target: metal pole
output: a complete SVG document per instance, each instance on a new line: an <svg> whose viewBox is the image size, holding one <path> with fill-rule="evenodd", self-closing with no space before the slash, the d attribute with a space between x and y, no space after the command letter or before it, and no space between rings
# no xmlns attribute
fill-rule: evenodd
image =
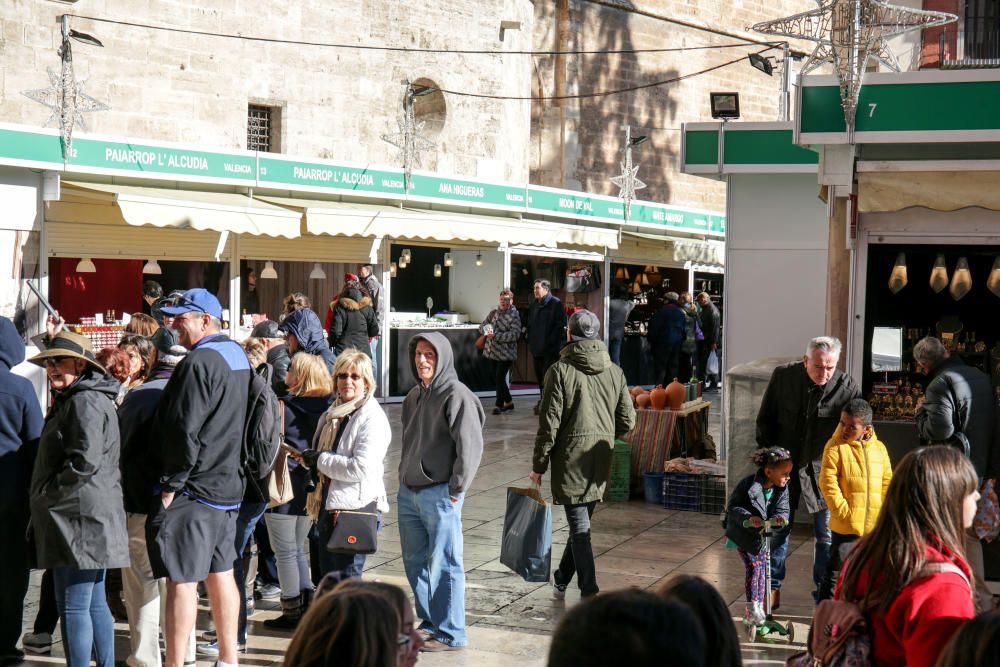
<svg viewBox="0 0 1000 667"><path fill-rule="evenodd" d="M790 48L787 41L783 48L782 94L780 116L781 120L786 122L791 119L791 110L790 93L792 73L791 67Z"/></svg>

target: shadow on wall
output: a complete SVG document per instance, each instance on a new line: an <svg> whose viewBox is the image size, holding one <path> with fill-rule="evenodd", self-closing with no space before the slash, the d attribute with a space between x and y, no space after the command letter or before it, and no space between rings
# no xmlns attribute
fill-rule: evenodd
<svg viewBox="0 0 1000 667"><path fill-rule="evenodd" d="M532 121L536 155L531 182L617 196L619 190L608 179L620 173L625 123L633 126L632 136L647 135L650 141L632 153L634 162L643 165L639 176L648 186L638 194L640 199L670 200L669 176L679 145L674 133L655 130L671 127L677 108L678 83L614 95L563 100L544 100L533 105ZM579 0L558 0L537 5L536 22L540 27L535 48L597 51L660 48L671 45L662 22L627 11L636 8L630 0L617 0L618 10ZM679 76L676 67L656 65L669 54L605 54L537 57L532 95L543 96L590 93L634 87Z"/></svg>

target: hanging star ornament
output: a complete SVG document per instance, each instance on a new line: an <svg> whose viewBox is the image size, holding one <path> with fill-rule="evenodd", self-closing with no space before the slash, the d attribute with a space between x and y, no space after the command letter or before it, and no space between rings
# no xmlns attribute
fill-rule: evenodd
<svg viewBox="0 0 1000 667"><path fill-rule="evenodd" d="M83 130L87 129L83 114L109 110L109 106L82 92L84 81L77 82L74 71L71 47L68 37L64 37L59 53L61 60L61 70L58 75L51 67L47 70L51 86L48 88L23 91L23 95L51 109L52 112L44 125L54 123L59 127L62 143L64 161L71 155L72 138L75 125L79 125Z"/></svg>
<svg viewBox="0 0 1000 667"><path fill-rule="evenodd" d="M637 177L639 165L632 166L632 142L630 125L626 127L624 158L620 164L621 174L610 179L612 183L620 188L618 197L624 200L624 219L627 224L630 214L631 203L635 198L635 191L643 188L647 185Z"/></svg>
<svg viewBox="0 0 1000 667"><path fill-rule="evenodd" d="M402 121L397 121L399 131L381 135L382 140L398 148L403 166L405 181L405 188L408 192L412 188L411 171L421 152L435 148L434 144L420 134L426 124L422 121L416 123L414 115L414 97L412 93L412 85L405 81L406 89L404 100L404 112Z"/></svg>
<svg viewBox="0 0 1000 667"><path fill-rule="evenodd" d="M882 0L817 0L817 9L753 25L752 29L763 34L807 40L816 43L815 49L802 68L801 73L805 74L827 62L832 64L839 82L843 110L849 139L853 143L856 112L861 88L870 59L876 59L892 71L899 72L899 65L887 42L889 38L908 32L947 24L956 21L958 17L951 13L913 9L890 4Z"/></svg>

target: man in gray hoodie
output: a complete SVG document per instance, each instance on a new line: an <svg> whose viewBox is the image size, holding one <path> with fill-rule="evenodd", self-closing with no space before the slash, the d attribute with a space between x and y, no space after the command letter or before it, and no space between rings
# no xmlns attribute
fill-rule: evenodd
<svg viewBox="0 0 1000 667"><path fill-rule="evenodd" d="M415 598L417 614L422 620L420 628L428 637L422 651L443 651L460 649L466 645L464 597L465 584L461 514L462 504L480 463L483 447L482 431L486 415L479 400L457 377L450 342L441 334L432 332L415 336L409 342L411 368L418 382L407 394L402 407L402 453L399 470L398 518L404 567Z"/></svg>

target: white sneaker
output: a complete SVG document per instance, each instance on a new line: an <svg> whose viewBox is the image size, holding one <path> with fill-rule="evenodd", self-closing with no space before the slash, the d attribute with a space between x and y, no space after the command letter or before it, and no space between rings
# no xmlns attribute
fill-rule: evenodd
<svg viewBox="0 0 1000 667"><path fill-rule="evenodd" d="M552 588L552 598L555 600L564 600L566 592L567 586L557 584L553 579Z"/></svg>
<svg viewBox="0 0 1000 667"><path fill-rule="evenodd" d="M755 602L746 604L746 621L749 625L760 626L765 622L766 618L764 611L762 602Z"/></svg>
<svg viewBox="0 0 1000 667"><path fill-rule="evenodd" d="M51 651L52 639L52 635L48 633L28 633L23 636L22 642L24 651L34 654L49 654Z"/></svg>

